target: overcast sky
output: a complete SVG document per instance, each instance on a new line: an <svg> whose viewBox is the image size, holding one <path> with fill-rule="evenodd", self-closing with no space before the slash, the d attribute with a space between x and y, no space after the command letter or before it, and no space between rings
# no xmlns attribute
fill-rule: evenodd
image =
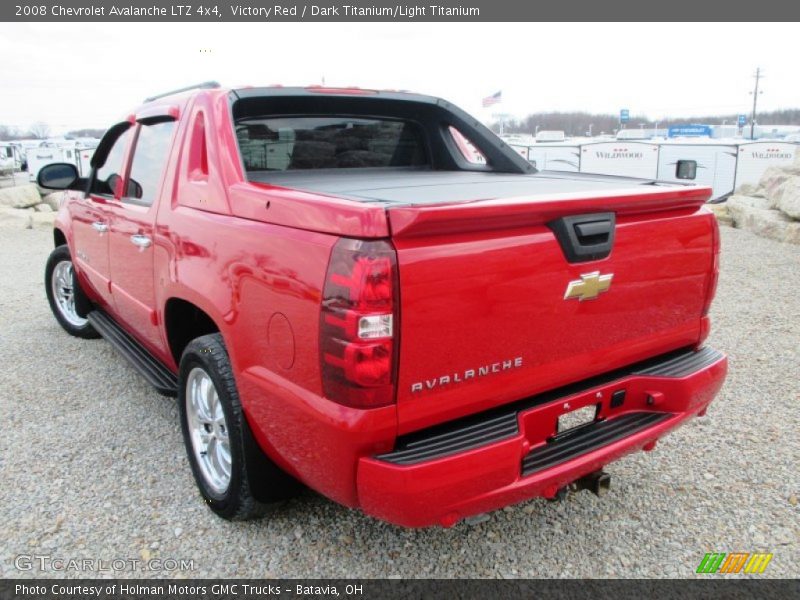
<svg viewBox="0 0 800 600"><path fill-rule="evenodd" d="M797 67L797 26L793 24L457 24L408 22L395 24L322 24L312 23L126 24L0 24L0 123L26 128L34 121L46 121L55 133L82 127L107 127L146 96L200 81L216 80L225 85L255 85L277 83L292 85L325 84L412 90L444 97L485 120L498 111L520 116L536 111L575 110L616 113L621 107L653 119L693 114L749 112L753 72L758 65L766 72L758 107L765 110L800 106L800 78ZM488 110L481 108L481 97L503 91L503 103Z"/></svg>

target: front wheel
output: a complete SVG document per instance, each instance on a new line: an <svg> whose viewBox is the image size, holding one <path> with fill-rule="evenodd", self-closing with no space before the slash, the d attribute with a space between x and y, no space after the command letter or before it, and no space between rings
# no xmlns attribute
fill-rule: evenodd
<svg viewBox="0 0 800 600"><path fill-rule="evenodd" d="M100 337L97 332L85 317L87 308L90 304L79 284L67 245L60 245L50 255L47 261L45 271L45 287L49 304L56 319L63 329L71 335L82 338L91 339Z"/></svg>
<svg viewBox="0 0 800 600"><path fill-rule="evenodd" d="M242 410L229 359L220 334L210 334L195 339L187 346L180 361L179 376L179 406L185 445L196 483L208 506L220 517L230 520L244 520L262 517L284 499L294 495L298 488L297 482L283 472L257 447Z"/></svg>

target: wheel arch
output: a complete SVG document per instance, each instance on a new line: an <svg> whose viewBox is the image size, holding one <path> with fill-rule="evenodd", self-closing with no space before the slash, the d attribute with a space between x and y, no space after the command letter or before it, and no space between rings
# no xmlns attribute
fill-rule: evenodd
<svg viewBox="0 0 800 600"><path fill-rule="evenodd" d="M59 227L55 227L53 231L54 245L56 248L62 245L67 245L67 238L65 234Z"/></svg>
<svg viewBox="0 0 800 600"><path fill-rule="evenodd" d="M209 313L192 302L179 297L170 297L166 302L164 308L164 323L166 338L170 353L177 366L186 347L193 339L207 334L218 333L222 331L218 324Z"/></svg>

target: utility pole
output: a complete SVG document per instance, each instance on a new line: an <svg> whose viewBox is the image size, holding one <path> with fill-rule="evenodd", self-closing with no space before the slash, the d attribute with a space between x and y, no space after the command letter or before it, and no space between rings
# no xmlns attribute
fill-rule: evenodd
<svg viewBox="0 0 800 600"><path fill-rule="evenodd" d="M759 93L764 93L759 91L759 82L763 75L758 67L754 76L755 80L755 84L754 91L750 93L753 95L753 104L751 120L751 140L754 139L754 129L756 121L757 105L757 100Z"/></svg>

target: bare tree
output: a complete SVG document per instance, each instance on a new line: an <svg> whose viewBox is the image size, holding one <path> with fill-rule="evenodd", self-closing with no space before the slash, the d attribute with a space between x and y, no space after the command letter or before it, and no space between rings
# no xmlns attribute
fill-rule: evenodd
<svg viewBox="0 0 800 600"><path fill-rule="evenodd" d="M20 133L18 128L12 126L4 125L0 125L0 141L6 141L18 139L20 138Z"/></svg>
<svg viewBox="0 0 800 600"><path fill-rule="evenodd" d="M539 130L562 130L568 135L584 135L591 123L595 133L601 132L612 133L620 127L618 114L601 114L581 112L549 112L531 114L524 118L508 121L503 125L507 133L534 133ZM657 119L660 129L664 129L670 126L691 123L701 123L718 124L724 122L733 123L737 121L737 114L720 114L680 117L671 117L667 116ZM800 125L800 109L782 109L777 111L759 113L758 125ZM655 124L653 120L641 115L632 115L626 127L632 129L642 126L651 127ZM497 131L500 127L494 122L492 129Z"/></svg>
<svg viewBox="0 0 800 600"><path fill-rule="evenodd" d="M101 138L106 131L102 129L88 128L83 129L73 130L66 133L65 136L68 139L72 137L86 137Z"/></svg>
<svg viewBox="0 0 800 600"><path fill-rule="evenodd" d="M40 121L33 123L30 127L30 132L33 137L37 139L45 139L49 137L51 131L49 126L47 123Z"/></svg>

